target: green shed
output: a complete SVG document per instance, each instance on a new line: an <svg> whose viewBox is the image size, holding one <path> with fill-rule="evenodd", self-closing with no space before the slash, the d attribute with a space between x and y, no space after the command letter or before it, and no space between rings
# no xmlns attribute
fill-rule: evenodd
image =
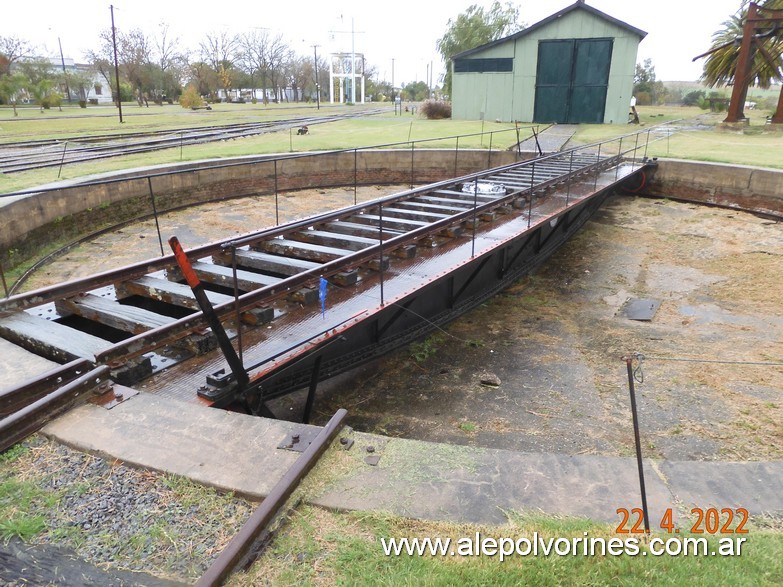
<svg viewBox="0 0 783 587"><path fill-rule="evenodd" d="M579 1L515 34L455 55L452 60L452 117L456 119L518 121L549 123L625 123L628 118L638 46L647 33Z"/></svg>

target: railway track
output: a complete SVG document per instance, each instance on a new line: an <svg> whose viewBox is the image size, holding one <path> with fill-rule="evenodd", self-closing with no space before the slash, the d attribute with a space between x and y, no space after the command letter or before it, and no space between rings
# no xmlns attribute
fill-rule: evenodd
<svg viewBox="0 0 783 587"><path fill-rule="evenodd" d="M572 183L619 165L621 156L602 156L588 150L572 150L430 185L187 251L192 270L203 284L214 313L231 337L236 337L248 373L279 373L362 318L366 307L383 301L384 274L415 280L417 259L467 248L481 231L511 220L521 226L542 222L568 202L568 194L554 201L543 193ZM181 380L185 397L211 405L238 399L230 394L232 374L225 371L225 359L214 351L218 341L173 254L133 265L0 300L0 336L24 353L33 353L63 365L0 394L0 450L9 443L5 426L14 414L65 386L84 396L87 389L121 398L135 384L154 375L164 383ZM267 398L282 395L302 386L301 379L269 387ZM326 320L324 308L326 286L332 303L345 302L346 309ZM366 354L342 358L341 369L366 359ZM399 344L419 332L410 328L388 344ZM50 417L44 410L34 424L21 427L27 432ZM248 404L249 412L264 412Z"/></svg>
<svg viewBox="0 0 783 587"><path fill-rule="evenodd" d="M204 143L235 139L342 120L378 114L386 111L382 109L373 109L323 116L300 117L264 122L253 122L214 126L203 126L180 129L58 138L0 144L0 173L13 173L90 161L94 160Z"/></svg>

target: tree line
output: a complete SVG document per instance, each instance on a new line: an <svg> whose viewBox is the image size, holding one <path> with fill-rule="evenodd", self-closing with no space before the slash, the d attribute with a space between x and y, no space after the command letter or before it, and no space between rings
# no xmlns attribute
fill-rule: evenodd
<svg viewBox="0 0 783 587"><path fill-rule="evenodd" d="M43 107L59 106L63 98L76 100L85 105L99 78L110 89L113 100L136 101L140 106L176 102L186 89L208 102L223 100L277 102L326 100L329 96L329 63L326 56L317 54L317 47L308 55L299 54L281 35L262 29L236 34L217 32L206 34L195 49L184 49L180 39L172 34L167 24L162 24L152 33L141 29L115 30L117 58L120 82L117 88L114 58L115 41L110 28L101 32L95 49L88 52L86 68L58 68L56 60L40 57L40 50L29 42L16 36L0 37L0 103L14 105L23 100L33 101ZM364 72L367 99L374 101L390 100L400 94L404 100L426 100L431 89L423 82L408 83L396 92L391 83L380 79L376 69L357 59L356 72ZM350 71L350 58L348 64L339 61L334 68Z"/></svg>

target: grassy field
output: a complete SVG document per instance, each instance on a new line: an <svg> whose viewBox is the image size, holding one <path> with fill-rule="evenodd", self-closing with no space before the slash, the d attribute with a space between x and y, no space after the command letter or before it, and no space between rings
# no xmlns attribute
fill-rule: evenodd
<svg viewBox="0 0 783 587"><path fill-rule="evenodd" d="M149 131L256 121L267 121L346 112L346 109L387 108L386 112L363 118L310 126L310 134L302 137L288 131L195 146L187 146L63 167L61 174L58 167L0 176L0 193L8 193L63 179L71 179L99 173L146 166L247 155L364 147L410 141L425 141L416 148L455 148L460 134L459 148L488 148L503 149L512 147L517 139L512 124L483 121L428 120L407 113L396 117L391 107L382 105L340 106L289 105L216 104L212 111L189 111L175 105L140 107L134 104L124 106L124 123L120 125L115 108L95 107L84 109L69 107L41 112L36 108L23 108L16 119L9 108L0 108L0 144L42 138L61 138L88 135ZM763 125L766 111L750 111L752 125L743 132L720 131L718 125L725 115L705 113L696 107L639 107L641 126L617 125L581 125L572 144L584 144L617 136L670 121L689 121L676 123L680 129L670 137L654 142L648 152L649 156L680 158L783 168L783 132L771 132ZM529 125L522 124L521 137L529 136Z"/></svg>

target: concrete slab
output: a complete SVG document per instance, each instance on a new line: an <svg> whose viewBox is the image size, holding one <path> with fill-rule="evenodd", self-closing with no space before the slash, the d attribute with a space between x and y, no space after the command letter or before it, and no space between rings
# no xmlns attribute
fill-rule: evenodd
<svg viewBox="0 0 783 587"><path fill-rule="evenodd" d="M263 419L141 393L109 410L90 404L82 405L46 426L43 433L75 448L142 467L187 477L195 481L257 499L265 497L274 485L291 466L301 453L275 449L291 430L317 428L283 421Z"/></svg>
<svg viewBox="0 0 783 587"><path fill-rule="evenodd" d="M575 133L579 125L560 124L560 125L555 124L546 128L538 134L538 144L544 153L550 153L562 150ZM524 152L537 152L536 138L530 138L520 142L520 150Z"/></svg>
<svg viewBox="0 0 783 587"><path fill-rule="evenodd" d="M618 508L632 509L641 505L635 458L517 452L385 437L347 430L355 442L347 455L350 465L333 471L334 479L312 502L320 506L344 510L376 510L416 518L492 524L505 523L508 512L541 512L619 524ZM196 481L255 498L263 498L296 460L298 453L276 448L290 431L316 427L237 414L143 393L111 410L85 404L46 426L43 433L76 448L144 467L185 476ZM774 490L783 484L783 462L763 463L674 462L645 460L645 477L651 524L656 525L667 508L687 513L691 507L746 507L751 514L783 512L783 495ZM375 465L368 463L367 457L379 457Z"/></svg>
<svg viewBox="0 0 783 587"><path fill-rule="evenodd" d="M409 517L464 522L501 524L507 521L507 513L513 510L579 517L608 522L620 521L616 509L640 507L639 487L636 460L627 458L534 453L518 453L510 451L449 445L393 438L378 452L382 455L378 466L360 468L354 476L342 479L316 500L316 504L332 508L389 511ZM648 462L645 473L648 503L651 517L660 519L665 509L671 506L671 494Z"/></svg>
<svg viewBox="0 0 783 587"><path fill-rule="evenodd" d="M710 507L723 508L733 508L744 507L751 513L774 513L783 511L783 494L781 490L783 479L783 462L675 462L662 461L659 467L661 473L668 481L670 489L676 500L688 508L695 507L705 510Z"/></svg>
<svg viewBox="0 0 783 587"><path fill-rule="evenodd" d="M28 380L52 370L59 364L34 354L0 337L0 372L3 376L0 380L0 391L12 388Z"/></svg>

